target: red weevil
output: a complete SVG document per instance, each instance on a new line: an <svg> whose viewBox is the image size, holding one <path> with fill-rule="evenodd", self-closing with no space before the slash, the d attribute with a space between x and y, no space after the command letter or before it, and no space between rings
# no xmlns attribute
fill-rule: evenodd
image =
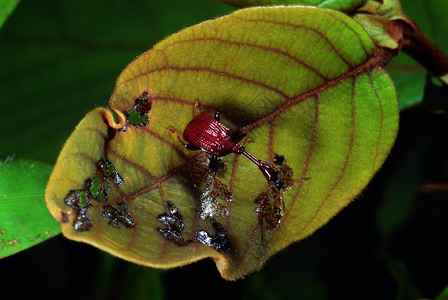
<svg viewBox="0 0 448 300"><path fill-rule="evenodd" d="M190 150L199 150L201 149L211 155L209 168L211 173L215 174L218 168L218 164L217 157L224 156L232 153L243 154L257 165L267 180L273 182L278 189L283 188L284 183L278 178L277 173L274 169L248 152L243 146L238 144L247 134L239 130L232 133L230 129L221 122L219 112L215 111L200 112L198 108L198 101L195 106L199 114L188 123L183 133L183 137L187 144L183 143L180 137L173 128L166 128L176 135L179 141L186 148ZM214 117L211 116L210 113L214 113Z"/></svg>

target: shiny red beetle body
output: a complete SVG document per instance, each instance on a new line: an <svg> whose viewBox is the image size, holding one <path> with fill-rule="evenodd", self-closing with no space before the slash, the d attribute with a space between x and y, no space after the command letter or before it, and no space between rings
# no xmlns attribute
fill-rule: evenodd
<svg viewBox="0 0 448 300"><path fill-rule="evenodd" d="M245 150L243 146L238 144L247 134L238 129L233 134L229 128L220 122L219 112L214 111L200 112L198 108L198 102L196 102L196 109L200 114L192 119L187 125L183 133L183 137L188 144L184 144L175 130L171 128L166 128L176 135L180 143L190 150L197 150L201 149L211 155L209 168L212 173L216 173L218 166L217 157L227 155L231 153L243 154L258 166L262 173L269 181L273 182L278 189L283 188L284 183L278 178L277 173L274 169ZM214 113L214 118L209 114Z"/></svg>
<svg viewBox="0 0 448 300"><path fill-rule="evenodd" d="M183 133L184 140L195 147L200 148L211 155L222 156L232 153L236 153L240 154L244 151L244 147L238 144L231 139L231 130L226 126L215 118L205 113L202 113L195 117L186 127Z"/></svg>

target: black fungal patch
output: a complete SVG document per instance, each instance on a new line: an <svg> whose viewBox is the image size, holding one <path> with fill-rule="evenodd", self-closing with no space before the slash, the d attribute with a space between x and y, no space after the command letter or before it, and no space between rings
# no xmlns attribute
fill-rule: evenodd
<svg viewBox="0 0 448 300"><path fill-rule="evenodd" d="M139 97L135 99L135 104L132 109L125 112L125 115L128 122L130 124L137 127L145 127L148 123L148 119L147 115L151 108L152 104L149 93L144 91Z"/></svg>
<svg viewBox="0 0 448 300"><path fill-rule="evenodd" d="M215 232L212 236L207 231L203 230L198 230L195 235L195 240L220 252L224 252L224 253L228 252L231 248L231 244L226 232L225 227L220 223L214 219L209 220Z"/></svg>
<svg viewBox="0 0 448 300"><path fill-rule="evenodd" d="M186 246L192 241L185 240L182 236L182 232L184 228L184 224L182 218L182 216L179 210L173 202L167 201L166 205L169 212L158 215L157 220L165 225L165 228L157 228L157 230L164 238L173 243L179 246Z"/></svg>
<svg viewBox="0 0 448 300"><path fill-rule="evenodd" d="M90 219L87 215L89 208L96 202L100 202L105 203L108 199L108 195L107 193L110 189L111 184L118 186L122 185L124 182L121 176L111 162L100 159L97 163L96 167L97 171L94 177L86 180L83 188L79 190L71 190L64 199L65 204L76 211L76 215L72 225L76 231L88 231L92 226ZM131 217L127 211L127 207L125 203L114 204L116 207L109 205L104 206L103 211L103 216L110 218L109 224L113 227L120 228L119 224L125 225L125 227L130 228L134 226L134 223ZM62 221L68 222L68 217L63 212Z"/></svg>

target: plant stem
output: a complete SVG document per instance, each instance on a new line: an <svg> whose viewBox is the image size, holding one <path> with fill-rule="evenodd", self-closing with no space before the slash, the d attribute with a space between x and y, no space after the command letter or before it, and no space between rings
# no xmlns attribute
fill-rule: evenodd
<svg viewBox="0 0 448 300"><path fill-rule="evenodd" d="M409 55L432 73L438 77L448 74L448 56L439 49L434 43L429 40L426 36L414 22L410 25L404 22L398 20L393 22L398 26L402 28L403 39L402 42L402 50Z"/></svg>

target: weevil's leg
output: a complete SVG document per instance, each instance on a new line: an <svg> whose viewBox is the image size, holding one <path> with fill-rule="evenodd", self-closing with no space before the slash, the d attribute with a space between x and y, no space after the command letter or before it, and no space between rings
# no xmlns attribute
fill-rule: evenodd
<svg viewBox="0 0 448 300"><path fill-rule="evenodd" d="M230 135L230 139L235 143L239 143L245 136L246 138L246 133L241 130L238 130L236 131Z"/></svg>
<svg viewBox="0 0 448 300"><path fill-rule="evenodd" d="M215 111L209 111L201 112L199 109L199 104L198 99L196 99L195 104L196 111L201 114L215 113L214 114L214 118L218 121L220 121L220 116L219 112Z"/></svg>
<svg viewBox="0 0 448 300"><path fill-rule="evenodd" d="M301 178L294 181L296 182L303 181L311 179L313 177L305 177L307 178Z"/></svg>
<svg viewBox="0 0 448 300"><path fill-rule="evenodd" d="M182 145L184 145L184 147L190 150L199 150L202 148L194 146L190 144L184 143L181 139L177 132L172 128L171 127L166 129L168 130L174 134L175 134L177 138Z"/></svg>
<svg viewBox="0 0 448 300"><path fill-rule="evenodd" d="M216 155L211 155L210 157L209 170L214 176L218 170L219 166L218 159Z"/></svg>
<svg viewBox="0 0 448 300"><path fill-rule="evenodd" d="M191 144L184 144L184 147L188 149L189 150L199 150L202 148L195 146L194 146Z"/></svg>
<svg viewBox="0 0 448 300"><path fill-rule="evenodd" d="M199 109L199 101L197 98L195 101L195 108L198 113L201 113Z"/></svg>

